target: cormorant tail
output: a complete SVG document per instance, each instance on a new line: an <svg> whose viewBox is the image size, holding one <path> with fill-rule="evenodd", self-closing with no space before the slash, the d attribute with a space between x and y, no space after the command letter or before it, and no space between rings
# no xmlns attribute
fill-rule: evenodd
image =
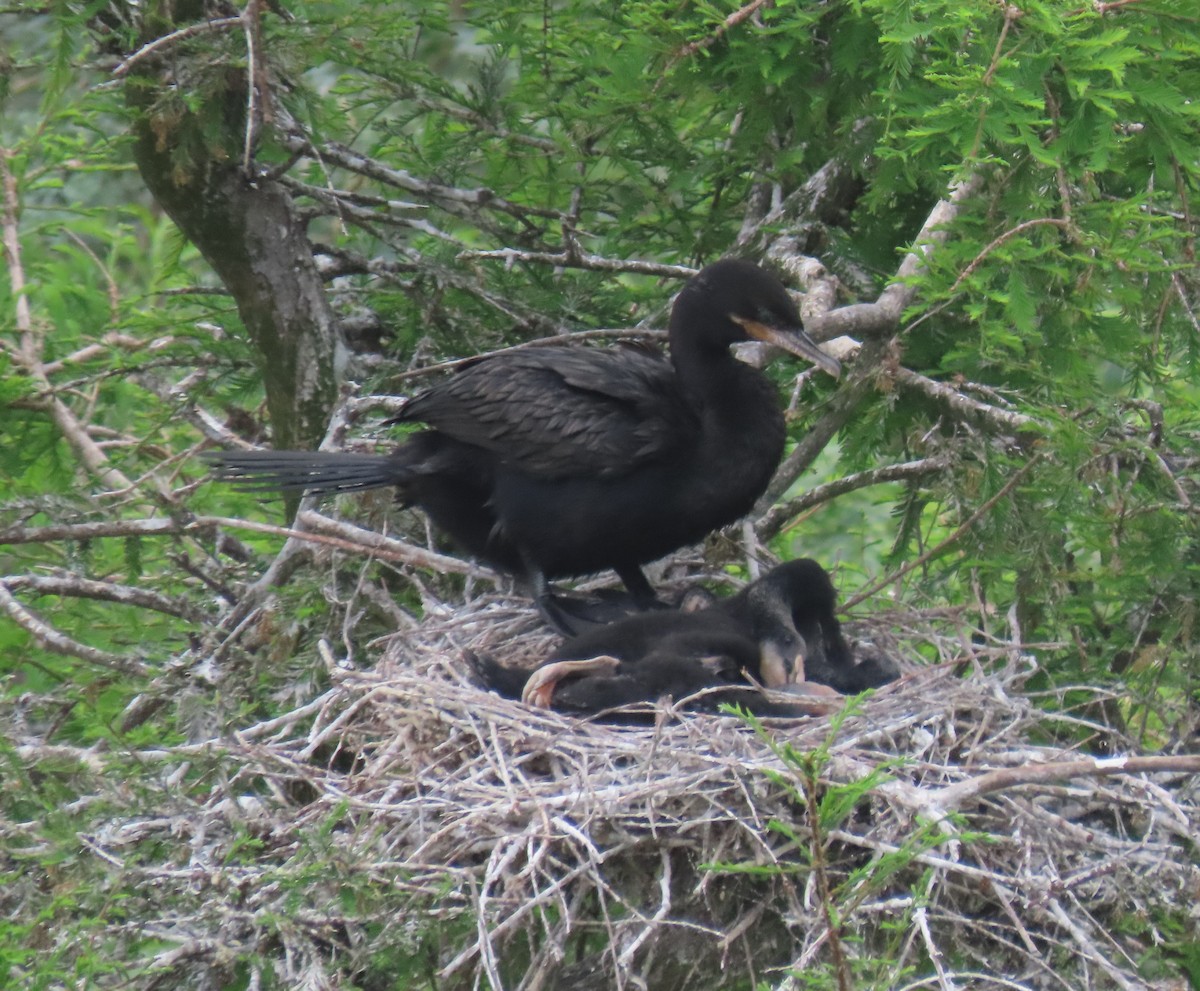
<svg viewBox="0 0 1200 991"><path fill-rule="evenodd" d="M347 492L402 484L410 478L410 469L395 456L331 452L284 451L209 452L203 456L220 479L235 482L238 489L244 491L275 490L286 493L302 492L311 493Z"/></svg>

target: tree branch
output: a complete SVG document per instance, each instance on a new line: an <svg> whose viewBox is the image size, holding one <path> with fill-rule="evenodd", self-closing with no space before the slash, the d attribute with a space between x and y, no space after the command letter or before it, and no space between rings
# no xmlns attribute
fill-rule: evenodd
<svg viewBox="0 0 1200 991"><path fill-rule="evenodd" d="M215 525L211 519L195 517L188 520L180 520L164 518L146 518L70 524L56 524L36 527L14 526L0 531L0 546L12 544L45 543L59 541L85 541L101 537L155 536L178 534L199 534Z"/></svg>
<svg viewBox="0 0 1200 991"><path fill-rule="evenodd" d="M851 491L889 482L912 480L942 471L952 463L950 457L940 456L886 466L849 475L818 486L787 502L775 504L760 518L755 521L754 528L759 540L766 541L788 527L794 519L806 510L834 499Z"/></svg>
<svg viewBox="0 0 1200 991"><path fill-rule="evenodd" d="M321 145L319 151L296 120L284 117L286 123L280 134L281 143L290 151L316 155L323 162L330 163L385 184L437 202L448 209L454 206L486 207L526 222L532 217L562 221L569 219L567 214L559 210L521 205L505 199L489 189L452 187L419 178L406 171L391 168L336 142Z"/></svg>
<svg viewBox="0 0 1200 991"><path fill-rule="evenodd" d="M438 573L453 573L494 580L496 575L465 560L441 554L341 521L336 520L311 510L302 510L297 515L297 522L311 529L303 530L273 527L270 532L277 532L298 540L319 543L360 554L367 554L387 560L408 564ZM227 519L226 525L237 529L240 521Z"/></svg>
<svg viewBox="0 0 1200 991"><path fill-rule="evenodd" d="M1014 431L1036 425L1031 418L992 407L962 395L955 390L889 362L891 347L885 342L899 331L901 318L916 296L916 277L923 272L932 253L948 238L948 227L967 200L982 186L983 174L976 169L952 185L947 197L935 204L893 278L874 303L860 303L834 309L838 282L818 260L793 251L787 238L778 239L767 254L806 290L801 312L806 330L820 342L843 336L866 339L848 377L829 402L827 411L782 463L755 509L762 516L815 460L835 434L847 424L870 391L877 375L891 376L948 404L954 412Z"/></svg>
<svg viewBox="0 0 1200 991"><path fill-rule="evenodd" d="M517 261L547 264L566 268L633 273L685 279L695 274L697 270L690 267L636 260L616 259L568 251L554 252L529 251L510 248L464 251L457 256L458 260L481 259L498 259L510 264Z"/></svg>
<svg viewBox="0 0 1200 991"><path fill-rule="evenodd" d="M125 75L140 62L160 50L171 46L188 38L204 33L217 32L234 28L242 24L242 16L236 16L209 20L192 24L164 35L149 42L120 62L113 70L113 75L119 78Z"/></svg>
<svg viewBox="0 0 1200 991"><path fill-rule="evenodd" d="M6 148L0 148L0 182L3 186L3 241L15 311L15 324L20 337L20 347L14 354L21 367L35 384L39 400L63 436L77 453L85 467L109 488L123 490L132 488L133 484L124 474L111 466L107 457L69 407L58 398L43 365L43 338L35 328L26 287L19 235L19 198L16 178L10 167L10 161L16 154ZM173 499L168 488L157 486L160 495L169 500Z"/></svg>
<svg viewBox="0 0 1200 991"><path fill-rule="evenodd" d="M848 610L893 582L938 556L947 548L959 540L977 521L983 517L1022 480L1041 458L1041 453L1035 453L994 495L982 504L950 535L916 559L908 563L859 592L844 604L842 608Z"/></svg>
<svg viewBox="0 0 1200 991"><path fill-rule="evenodd" d="M875 337L890 335L897 332L905 309L912 304L917 292L916 280L925 270L929 257L949 236L949 226L961 210L963 204L982 187L983 175L978 169L952 184L947 196L935 204L889 284L874 303L859 303L835 309L831 306L834 293L828 286L820 287L821 302L829 308L822 310L813 306L805 315L805 329L822 341L838 336ZM823 266L790 251L787 239L780 239L768 254L791 272L803 284L830 280Z"/></svg>
<svg viewBox="0 0 1200 991"><path fill-rule="evenodd" d="M989 793L1021 786L1082 777L1101 777L1119 774L1132 774L1173 772L1185 774L1200 774L1200 754L1170 756L1093 757L1070 761L1043 763L1031 763L1015 767L998 769L933 791L922 796L922 802L947 812L953 811L970 801Z"/></svg>
<svg viewBox="0 0 1200 991"><path fill-rule="evenodd" d="M11 593L6 579L0 579L0 609L22 628L26 630L43 649L65 656L73 656L90 663L114 670L125 675L141 677L150 676L153 672L150 667L131 658L97 649L81 643L57 631L18 601Z"/></svg>
<svg viewBox="0 0 1200 991"><path fill-rule="evenodd" d="M766 207L752 201L748 206L748 213L755 210L758 215L744 223L735 242L737 249L749 249L753 244L769 255L778 238L773 229L786 225L788 233L784 240L791 246L790 253L803 255L813 247L813 232L821 224L831 222L844 203L853 180L867 152L874 121L865 117L854 122L837 156L830 158L800 185L775 205Z"/></svg>
<svg viewBox="0 0 1200 991"><path fill-rule="evenodd" d="M0 577L0 581L11 590L30 589L41 595L82 598L112 602L156 611L182 618L194 623L203 622L203 614L192 608L184 599L173 599L146 589L89 579L72 575L10 575Z"/></svg>
<svg viewBox="0 0 1200 991"><path fill-rule="evenodd" d="M982 422L999 429L1016 433L1040 427L1041 423L1033 417L980 402L952 387L899 366L894 372L894 380L900 385L911 390L918 391L945 405L959 418L972 422Z"/></svg>
<svg viewBox="0 0 1200 991"><path fill-rule="evenodd" d="M722 38L728 31L741 23L766 4L770 0L753 0L728 15L711 33L696 41L685 44L674 54L664 70L664 75L678 62L710 47Z"/></svg>

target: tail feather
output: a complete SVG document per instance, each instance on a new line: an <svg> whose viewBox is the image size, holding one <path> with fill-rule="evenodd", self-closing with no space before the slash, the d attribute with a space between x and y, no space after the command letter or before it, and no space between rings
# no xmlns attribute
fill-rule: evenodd
<svg viewBox="0 0 1200 991"><path fill-rule="evenodd" d="M244 452L218 452L204 455L204 459L212 466L217 478L235 482L239 491L277 490L283 492L324 493L354 491L403 484L408 474L403 465L393 456L332 452L284 451L248 451Z"/></svg>

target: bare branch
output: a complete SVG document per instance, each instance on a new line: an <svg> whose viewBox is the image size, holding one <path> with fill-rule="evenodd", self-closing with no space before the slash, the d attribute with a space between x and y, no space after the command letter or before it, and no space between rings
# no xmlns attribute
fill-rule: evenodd
<svg viewBox="0 0 1200 991"><path fill-rule="evenodd" d="M769 0L751 0L751 2L741 7L730 14L710 33L703 38L685 45L680 48L671 59L666 68L667 72L678 62L710 47L721 39L728 31L741 23L766 4Z"/></svg>
<svg viewBox="0 0 1200 991"><path fill-rule="evenodd" d="M215 524L201 517L183 521L161 518L144 518L70 524L55 524L35 527L15 526L0 531L0 545L53 542L58 541L84 541L102 537L154 536L177 534L188 534L199 535L213 528Z"/></svg>
<svg viewBox="0 0 1200 991"><path fill-rule="evenodd" d="M418 178L405 170L392 169L337 142L320 146L319 156L322 160L383 183L435 201L448 209L454 206L484 207L504 213L521 220L534 217L563 221L569 218L566 213L558 210L516 204L497 195L491 189L452 187ZM291 151L311 152L315 147L294 120L280 135L283 144Z"/></svg>
<svg viewBox="0 0 1200 991"><path fill-rule="evenodd" d="M218 32L239 26L242 22L242 16L234 16L203 21L187 26L155 39L119 63L113 71L113 75L119 78L127 74L136 64L163 48L168 47L186 39L203 33Z"/></svg>
<svg viewBox="0 0 1200 991"><path fill-rule="evenodd" d="M873 131L871 118L860 118L853 125L838 155L828 160L800 185L779 202L765 207L760 199L765 191L765 184L758 184L747 207L747 218L734 244L740 249L756 245L766 248L769 256L777 246L778 235L770 233L769 228L786 225L789 233L782 240L792 246L789 254L800 254L809 249L811 238L808 232L836 211L845 195L847 186L866 155L868 141ZM772 240L764 246L763 239L769 236Z"/></svg>
<svg viewBox="0 0 1200 991"><path fill-rule="evenodd" d="M204 621L203 614L180 598L173 598L142 588L89 579L72 575L10 575L0 577L0 581L11 590L30 589L39 594L91 599L112 602L161 612L197 623Z"/></svg>
<svg viewBox="0 0 1200 991"><path fill-rule="evenodd" d="M818 260L790 251L791 242L786 237L775 242L768 254L806 290L801 310L806 330L820 341L844 336L867 339L848 377L830 401L827 411L782 463L756 510L763 515L813 462L836 433L849 422L859 404L866 398L877 376L894 379L908 388L917 389L945 404L957 415L1013 432L1038 426L1033 418L979 402L946 385L900 367L896 361L889 361L891 347L878 343L899 331L901 317L916 295L915 277L922 272L932 251L947 240L948 227L966 200L982 185L982 174L975 170L953 185L947 197L934 206L892 281L875 302L834 308L839 283ZM773 513L767 533L780 517Z"/></svg>
<svg viewBox="0 0 1200 991"><path fill-rule="evenodd" d="M62 655L76 657L87 662L117 671L126 675L142 677L154 673L150 667L131 658L101 650L81 643L59 632L19 602L12 594L5 580L0 579L0 609L22 628L28 632L43 649Z"/></svg>
<svg viewBox="0 0 1200 991"><path fill-rule="evenodd" d="M1036 218L1021 223L1002 233L982 249L963 270L950 288L949 294L953 294L966 279L974 272L987 256L1011 238L1036 226L1051 225L1070 230L1073 225L1069 220L1060 218Z"/></svg>
<svg viewBox="0 0 1200 991"><path fill-rule="evenodd" d="M477 131L486 133L505 141L520 144L553 154L559 154L562 150L556 141L543 137L521 133L498 125L484 115L470 108L431 99L421 95L414 89L403 89L404 98L427 113L444 115L469 123Z"/></svg>
<svg viewBox="0 0 1200 991"><path fill-rule="evenodd" d="M1077 760L1045 763L1033 763L991 771L933 791L922 798L931 806L949 812L986 794L1022 786L1085 777L1101 777L1109 775L1174 772L1184 774L1200 774L1200 755L1163 756L1091 757Z"/></svg>
<svg viewBox="0 0 1200 991"><path fill-rule="evenodd" d="M860 303L821 312L814 310L805 315L806 330L823 340L843 335L862 337L884 336L897 332L904 310L913 302L916 294L916 278L924 271L928 258L949 236L948 226L958 214L964 203L982 186L983 174L976 169L953 184L947 196L935 204L892 280L874 303ZM814 266L806 260L790 261L786 240L781 242L770 251L770 257L786 266L797 275L811 279L825 274L822 266ZM822 296L831 303L827 290Z"/></svg>
<svg viewBox="0 0 1200 991"><path fill-rule="evenodd" d="M978 520L982 518L1023 479L1041 458L1041 452L1034 454L994 495L982 504L950 535L917 558L859 592L849 600L843 604L843 609L849 609L873 595L878 591L941 554L944 550L959 540Z"/></svg>
<svg viewBox="0 0 1200 991"><path fill-rule="evenodd" d="M3 242L9 271L10 285L15 303L15 322L22 343L15 356L22 368L35 384L40 402L67 441L77 453L85 467L111 488L121 490L132 489L133 483L110 464L102 448L93 441L85 427L66 404L58 398L43 365L43 341L35 326L27 297L19 234L19 200L16 179L8 163L15 153L0 147L0 182L3 186ZM156 485L160 496L170 500L172 496L169 489L161 485Z"/></svg>
<svg viewBox="0 0 1200 991"><path fill-rule="evenodd" d="M928 378L905 368L897 368L894 373L895 381L902 386L918 391L946 405L956 416L969 421L981 421L994 427L1015 433L1040 427L1041 423L1033 417L980 402L945 384Z"/></svg>
<svg viewBox="0 0 1200 991"><path fill-rule="evenodd" d="M480 578L494 579L496 575L464 560L444 555L331 518L310 510L302 510L297 516L297 521L312 530L308 531L273 528L273 532L280 532L296 539L320 543L357 553L365 553L388 560L409 564L439 573L455 573ZM226 524L234 528L239 521L229 520Z"/></svg>
<svg viewBox="0 0 1200 991"><path fill-rule="evenodd" d="M462 252L458 256L458 260L479 259L499 259L510 265L516 261L547 264L568 268L633 273L686 279L695 274L697 270L687 266L670 265L637 260L615 259L567 251L556 253L503 248L492 250L475 250Z"/></svg>
<svg viewBox="0 0 1200 991"><path fill-rule="evenodd" d="M849 492L883 483L916 479L945 470L952 463L949 457L939 456L899 464L887 465L840 478L814 488L787 502L774 505L754 525L755 533L760 540L767 540L788 527L795 518L808 509L832 500Z"/></svg>
<svg viewBox="0 0 1200 991"><path fill-rule="evenodd" d="M241 18L246 47L247 67L247 102L242 167L245 175L250 176L254 149L261 124L261 117L266 111L265 107L260 107L260 99L265 103L268 98L267 81L264 62L261 56L262 42L262 0L247 0Z"/></svg>

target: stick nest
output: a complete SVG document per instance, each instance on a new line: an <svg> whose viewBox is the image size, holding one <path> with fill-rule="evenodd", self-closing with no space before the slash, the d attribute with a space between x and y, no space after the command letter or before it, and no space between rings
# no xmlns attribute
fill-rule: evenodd
<svg viewBox="0 0 1200 991"><path fill-rule="evenodd" d="M1186 756L1160 754L1136 774L1086 756L1128 753L1122 736L1104 717L1117 703L1093 688L1072 689L1073 706L1046 705L1023 690L1037 662L1007 645L979 646L950 614L895 613L848 625L848 633L901 660L906 676L832 717L750 723L737 717L676 712L661 702L653 725L628 727L581 721L499 698L475 686L462 655L468 648L516 664L543 658L552 644L525 603L496 599L434 612L418 630L391 637L371 671L330 666L333 686L318 699L206 750L239 769L187 814L188 828L122 821L86 840L101 855L130 866L122 848L153 835L172 863L141 863L159 884L195 891L194 909L156 922L168 947L154 962L154 973L221 967L221 949L252 950L281 985L522 989L799 987L798 973L841 987L1039 988L1180 987L1151 964L1197 922L1200 796ZM390 977L372 984L372 959L387 959ZM257 852L241 858L248 836Z"/></svg>

